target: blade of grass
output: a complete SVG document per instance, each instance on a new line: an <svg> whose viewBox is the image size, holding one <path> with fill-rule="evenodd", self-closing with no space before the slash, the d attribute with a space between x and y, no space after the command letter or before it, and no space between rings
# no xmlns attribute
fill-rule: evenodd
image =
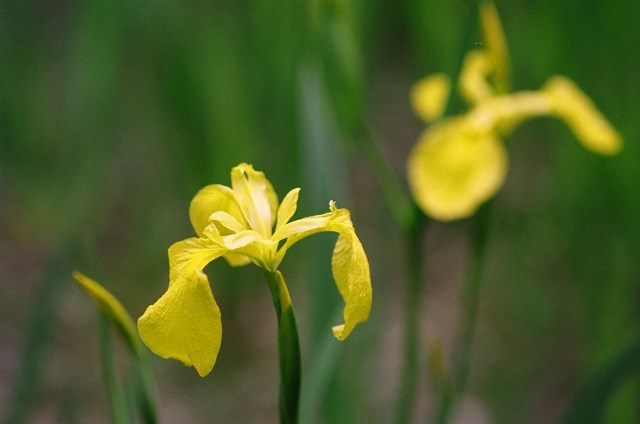
<svg viewBox="0 0 640 424"><path fill-rule="evenodd" d="M130 415L128 411L124 393L119 384L117 374L115 361L113 353L113 344L110 326L110 321L102 312L98 312L98 320L97 324L100 338L100 355L105 383L111 409L111 414L112 422L116 424L124 424L130 422Z"/></svg>
<svg viewBox="0 0 640 424"><path fill-rule="evenodd" d="M636 375L640 366L640 333L638 333L632 341L627 344L611 362L597 373L574 400L564 420L564 424L601 423L611 398L623 384Z"/></svg>

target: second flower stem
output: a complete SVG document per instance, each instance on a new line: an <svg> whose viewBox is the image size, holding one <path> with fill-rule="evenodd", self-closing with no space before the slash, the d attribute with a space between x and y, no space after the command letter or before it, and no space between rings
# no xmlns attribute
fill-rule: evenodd
<svg viewBox="0 0 640 424"><path fill-rule="evenodd" d="M462 293L462 315L457 333L458 337L455 351L451 384L442 392L436 422L440 424L444 424L450 421L451 414L459 397L465 392L468 384L472 347L477 324L477 315L480 291L484 267L484 259L489 228L491 201L480 208L475 217L471 234L472 256L469 272Z"/></svg>
<svg viewBox="0 0 640 424"><path fill-rule="evenodd" d="M400 389L396 412L396 423L402 423L411 422L415 403L416 391L419 377L420 349L421 338L420 333L420 308L423 290L423 238L425 234L427 221L424 215L416 211L412 224L409 230L404 233L407 249L408 267L404 332L404 355Z"/></svg>

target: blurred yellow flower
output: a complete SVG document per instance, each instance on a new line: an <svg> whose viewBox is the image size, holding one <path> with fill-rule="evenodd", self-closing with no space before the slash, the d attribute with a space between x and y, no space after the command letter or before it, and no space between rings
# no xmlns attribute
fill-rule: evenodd
<svg viewBox="0 0 640 424"><path fill-rule="evenodd" d="M315 233L329 231L339 234L333 253L332 270L337 287L345 303L343 314L344 324L334 326L332 330L336 338L343 341L357 324L368 319L372 298L372 292L368 260L356 234L347 209L338 209L331 200L328 213L290 221L296 210L299 188L292 189L279 204L275 191L262 172L256 171L251 165L242 163L231 170L231 187L216 184L204 187L195 196L190 205L190 218L197 236L175 243L169 248L170 280L168 289L159 300L148 308L138 321L139 332L144 343L155 353L162 357L178 359L188 366L194 366L200 376L205 376L213 369L220 346L222 332L220 311L213 297L207 277L202 270L211 261L223 256L233 266L245 265L251 262L270 272L277 272L284 310L291 306L284 280L277 270L287 250L298 241Z"/></svg>
<svg viewBox="0 0 640 424"><path fill-rule="evenodd" d="M508 165L506 152L500 138L509 134L514 128L525 120L540 116L552 116L564 121L583 145L595 153L610 155L617 153L622 147L621 137L598 110L590 99L568 78L560 76L551 77L541 90L502 94L509 85L509 70L507 48L494 4L484 1L481 5L481 18L486 48L470 51L465 58L458 83L460 94L471 107L464 115L444 118L427 129L409 155L407 167L408 178L413 197L426 214L443 221L465 218L472 215L482 203L494 195L503 185ZM411 93L411 99L418 116L430 122L435 114L420 113L428 104L430 110L437 110L441 113L447 98L441 94L445 89L448 96L449 80L441 74L436 74L436 79L426 78L418 82Z"/></svg>

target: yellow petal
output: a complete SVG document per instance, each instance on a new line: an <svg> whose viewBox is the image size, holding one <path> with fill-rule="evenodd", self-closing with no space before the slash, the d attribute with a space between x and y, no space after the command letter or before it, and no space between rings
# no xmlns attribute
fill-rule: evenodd
<svg viewBox="0 0 640 424"><path fill-rule="evenodd" d="M343 225L332 255L332 272L339 291L345 303L345 307L343 311L344 324L337 325L332 328L335 337L341 340L346 339L357 324L368 320L372 301L372 291L369 266L365 252L351 225Z"/></svg>
<svg viewBox="0 0 640 424"><path fill-rule="evenodd" d="M548 96L541 92L537 91L520 91L512 94L492 97L480 103L466 114L464 120L479 131L490 132L498 130L502 135L506 135L514 128L525 120L541 116L549 115L552 110Z"/></svg>
<svg viewBox="0 0 640 424"><path fill-rule="evenodd" d="M284 225L288 223L291 218L294 214L297 208L297 204L300 188L296 188L289 191L283 200L278 209L277 216L277 223L276 230L280 228Z"/></svg>
<svg viewBox="0 0 640 424"><path fill-rule="evenodd" d="M494 90L487 81L487 76L492 72L493 68L490 58L484 50L475 50L468 53L465 57L459 80L459 88L461 96L472 106L495 95Z"/></svg>
<svg viewBox="0 0 640 424"><path fill-rule="evenodd" d="M320 232L338 232L339 236L334 249L332 260L332 268L334 279L345 303L343 314L345 322L333 328L334 335L340 340L344 340L358 323L365 321L368 317L371 305L372 293L369 266L364 250L355 232L348 209L336 209L334 202L330 202L330 213L308 217L288 223L274 234L274 240L287 240L278 252L280 260L286 250L298 241L313 234Z"/></svg>
<svg viewBox="0 0 640 424"><path fill-rule="evenodd" d="M286 239L285 244L278 250L282 254L292 245L298 241L309 236L320 232L329 231L335 231L329 228L334 227L341 222L349 220L349 213L347 209L337 209L331 201L331 212L323 214L307 217L290 222L278 229L273 235L272 240L278 242Z"/></svg>
<svg viewBox="0 0 640 424"><path fill-rule="evenodd" d="M251 230L246 230L241 223L238 222L236 218L224 211L218 211L210 215L210 225L205 228L203 232L203 236L210 239L215 244L228 247L225 242L224 236L221 235L221 232L225 234L230 235L245 231L253 231ZM250 258L242 254L228 253L222 256L229 264L234 267L244 266L250 263Z"/></svg>
<svg viewBox="0 0 640 424"><path fill-rule="evenodd" d="M170 286L174 281L181 280L181 276L184 272L191 273L195 268L203 269L208 263L226 253L228 253L228 249L223 245L213 243L210 239L189 238L175 243L168 249L170 272Z"/></svg>
<svg viewBox="0 0 640 424"><path fill-rule="evenodd" d="M269 238L272 233L272 228L275 222L278 205L278 198L271 184L266 178L263 172L256 171L251 165L242 163L232 169L231 173L232 187L240 203L246 218L252 229L258 232L265 238Z"/></svg>
<svg viewBox="0 0 640 424"><path fill-rule="evenodd" d="M226 247L230 250L236 250L246 246L251 243L257 240L261 239L260 235L256 232L252 230L245 230L238 233L228 235L223 237L224 242Z"/></svg>
<svg viewBox="0 0 640 424"><path fill-rule="evenodd" d="M142 340L154 353L166 359L170 358L180 360L185 366L193 366L201 377L206 376L213 368L216 361L221 342L222 331L220 311L213 297L206 275L199 268L192 268L182 273L178 281L173 281L166 293L154 304L148 307L138 321L138 327Z"/></svg>
<svg viewBox="0 0 640 424"><path fill-rule="evenodd" d="M215 184L209 185L203 188L196 194L191 202L189 212L190 219L195 231L199 237L203 237L203 232L209 223L210 216L214 213L219 211L223 211L235 218L244 228L248 228L248 224L245 219L239 203L232 189L222 185Z"/></svg>
<svg viewBox="0 0 640 424"><path fill-rule="evenodd" d="M245 266L251 262L250 258L245 255L241 254L232 253L228 253L224 255L223 256L223 257L227 262L230 266L235 267Z"/></svg>
<svg viewBox="0 0 640 424"><path fill-rule="evenodd" d="M510 91L510 65L508 49L506 39L500 19L495 5L493 1L482 1L480 4L480 17L483 39L492 64L493 80L497 93L505 93Z"/></svg>
<svg viewBox="0 0 640 424"><path fill-rule="evenodd" d="M414 111L418 117L428 122L434 121L441 117L444 112L445 105L450 92L450 82L447 76L443 73L436 73L419 80L412 88L410 93L411 101Z"/></svg>
<svg viewBox="0 0 640 424"><path fill-rule="evenodd" d="M225 211L218 211L211 214L209 218L210 222L215 222L217 228L222 230L224 235L229 234L240 232L248 229L248 227L237 220L237 218Z"/></svg>
<svg viewBox="0 0 640 424"><path fill-rule="evenodd" d="M548 95L551 101L554 115L565 121L575 134L579 141L587 148L594 152L606 155L617 154L622 147L622 140L618 132L614 129L589 98L569 79L561 76L550 78L543 89Z"/></svg>
<svg viewBox="0 0 640 424"><path fill-rule="evenodd" d="M138 329L143 342L156 354L164 358L178 359L188 366L194 366L201 377L207 375L213 367L220 347L221 333L220 311L213 297L207 277L202 271L205 265L228 251L223 246L213 245L209 239L190 238L173 244L169 249L170 279L168 290L155 304L149 306L138 322Z"/></svg>
<svg viewBox="0 0 640 424"><path fill-rule="evenodd" d="M491 132L478 131L463 118L453 118L428 130L411 152L408 161L408 178L413 196L418 204L426 214L443 221L465 218L473 214L481 204L495 194L504 182L507 166L507 157L501 141Z"/></svg>
<svg viewBox="0 0 640 424"><path fill-rule="evenodd" d="M113 295L97 282L79 272L75 271L72 276L95 303L97 307L117 325L123 333L129 344L134 349L138 342L135 327L133 320L119 301Z"/></svg>

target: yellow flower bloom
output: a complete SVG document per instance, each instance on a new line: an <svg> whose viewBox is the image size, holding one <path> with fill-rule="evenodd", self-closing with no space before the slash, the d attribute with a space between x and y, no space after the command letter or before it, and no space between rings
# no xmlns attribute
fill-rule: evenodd
<svg viewBox="0 0 640 424"><path fill-rule="evenodd" d="M509 71L507 47L495 6L490 1L481 2L480 15L486 47L469 52L465 58L458 82L459 92L472 108L467 113L438 122L424 132L408 158L407 173L413 197L426 214L443 221L465 218L472 215L480 205L494 195L504 183L507 169L507 156L500 137L508 134L523 121L540 116L552 116L564 121L584 146L595 153L610 155L617 153L622 147L621 137L598 110L590 99L568 78L560 76L550 78L541 90L501 94L509 87ZM428 87L437 86L441 92L448 80L443 74L436 74L435 82L428 77L418 82L412 92L412 101L419 116L426 120L431 116L421 112L430 101L437 105L445 102L435 88L425 89L426 81L432 81Z"/></svg>
<svg viewBox="0 0 640 424"><path fill-rule="evenodd" d="M326 231L339 233L333 253L332 268L334 279L345 304L343 313L344 323L333 327L335 337L343 341L357 324L368 319L372 298L369 265L363 248L356 234L347 209L338 209L332 200L328 213L290 221L296 210L299 188L292 189L279 204L276 193L264 174L243 163L231 170L231 187L220 185L209 185L198 192L190 204L190 218L197 236L175 243L169 248L170 280L168 289L158 301L149 307L138 321L139 332L144 343L155 353L162 357L178 359L188 366L194 366L201 377L212 371L220 347L222 331L220 313L211 291L207 277L202 270L211 261L223 256L232 266L241 266L251 262L270 272L276 272L286 252L293 244L310 235ZM282 279L283 308L289 307L290 300Z"/></svg>
<svg viewBox="0 0 640 424"><path fill-rule="evenodd" d="M524 91L502 96L496 96L480 102L465 114L454 118L448 118L426 130L410 154L407 166L408 178L414 199L428 215L443 221L465 218L472 215L480 205L494 195L503 184L507 168L506 152L499 137L507 134L516 126L528 119L540 116L554 116L566 122L584 146L596 153L609 155L617 153L622 147L621 138L586 96L566 77L553 77L541 91Z"/></svg>

